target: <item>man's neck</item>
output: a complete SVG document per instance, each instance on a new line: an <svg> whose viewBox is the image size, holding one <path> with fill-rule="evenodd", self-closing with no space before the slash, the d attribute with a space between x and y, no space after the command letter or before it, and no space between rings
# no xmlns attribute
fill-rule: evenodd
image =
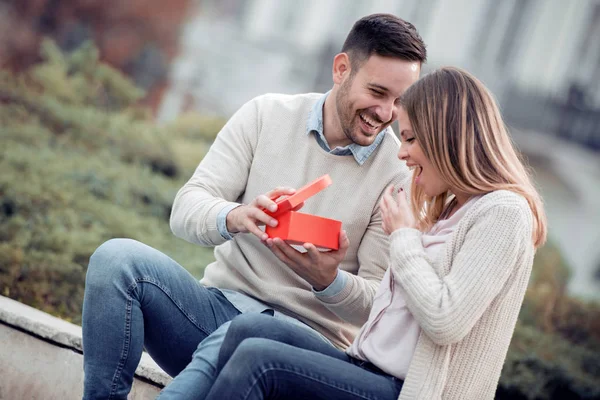
<svg viewBox="0 0 600 400"><path fill-rule="evenodd" d="M323 108L323 134L330 148L333 149L337 147L344 147L352 143L345 135L341 127L341 123L337 112L335 100L336 93L333 89L326 99Z"/></svg>

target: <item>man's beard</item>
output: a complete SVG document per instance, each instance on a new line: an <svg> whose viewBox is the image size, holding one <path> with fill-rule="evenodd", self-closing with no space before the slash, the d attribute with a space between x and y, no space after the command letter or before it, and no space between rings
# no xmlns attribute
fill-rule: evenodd
<svg viewBox="0 0 600 400"><path fill-rule="evenodd" d="M355 118L360 118L359 114L363 112L368 113L370 118L380 123L381 127L378 134L386 128L388 124L384 124L379 117L365 110L359 110L356 112L352 112L353 108L348 99L354 77L350 76L346 81L342 83L336 97L336 106L341 129L348 140L361 146L369 145L360 143L360 136L355 133L356 127L353 123Z"/></svg>
<svg viewBox="0 0 600 400"><path fill-rule="evenodd" d="M349 104L348 95L350 91L354 77L350 76L346 81L342 83L338 92L336 96L336 106L341 128L344 134L352 143L357 143L353 133L352 122L355 114L349 115L351 112L351 105Z"/></svg>

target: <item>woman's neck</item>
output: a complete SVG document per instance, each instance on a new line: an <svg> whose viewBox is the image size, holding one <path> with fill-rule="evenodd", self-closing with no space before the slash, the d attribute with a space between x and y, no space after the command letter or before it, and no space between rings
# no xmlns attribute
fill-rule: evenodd
<svg viewBox="0 0 600 400"><path fill-rule="evenodd" d="M453 193L453 197L448 204L446 210L443 211L444 219L448 219L462 207L472 196L462 193Z"/></svg>

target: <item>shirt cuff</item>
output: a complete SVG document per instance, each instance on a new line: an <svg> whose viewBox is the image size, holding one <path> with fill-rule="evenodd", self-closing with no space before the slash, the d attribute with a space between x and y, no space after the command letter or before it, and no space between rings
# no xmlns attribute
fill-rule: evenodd
<svg viewBox="0 0 600 400"><path fill-rule="evenodd" d="M226 219L229 212L238 207L242 204L229 204L221 210L217 216L217 228L220 234L223 239L229 240L233 239L233 235L227 229L227 221Z"/></svg>
<svg viewBox="0 0 600 400"><path fill-rule="evenodd" d="M312 290L315 295L320 298L328 298L333 297L339 294L343 289L346 285L348 279L345 273L342 273L338 270L336 277L332 283L328 287L321 291L317 291L313 288Z"/></svg>

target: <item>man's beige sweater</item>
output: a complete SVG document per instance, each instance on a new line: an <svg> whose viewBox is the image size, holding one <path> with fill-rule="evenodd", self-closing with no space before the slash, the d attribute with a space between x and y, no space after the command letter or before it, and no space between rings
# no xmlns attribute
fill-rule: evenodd
<svg viewBox="0 0 600 400"><path fill-rule="evenodd" d="M307 135L306 127L309 111L322 94L286 95L269 94L257 98L245 104L226 124L192 177L176 196L171 218L171 228L176 235L188 241L206 246L215 246L215 262L207 266L202 284L239 291L262 301L277 310L303 321L324 335L340 348L347 348L368 316L377 287L389 263L388 238L382 230L379 201L384 189L391 184L398 186L408 180L409 172L405 165L396 159L399 143L392 133L387 133L381 143L362 166L351 156L330 155L320 147L312 134ZM348 275L347 284L339 294L330 298L317 297L312 291L310 285L281 262L252 234L238 234L230 242L222 238L217 229L217 214L230 203L247 203L278 186L299 187L325 174L331 175L334 184L307 200L301 212L339 220L349 236L350 248L340 267L340 272Z"/></svg>

